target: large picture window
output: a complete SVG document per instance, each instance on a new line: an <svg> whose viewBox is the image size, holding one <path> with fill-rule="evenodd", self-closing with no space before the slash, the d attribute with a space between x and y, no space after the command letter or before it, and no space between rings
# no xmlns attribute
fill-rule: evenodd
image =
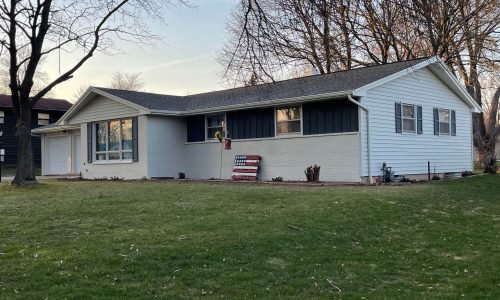
<svg viewBox="0 0 500 300"><path fill-rule="evenodd" d="M133 145L132 136L132 119L124 119L120 120L114 120L95 123L95 161L118 161L122 160L127 161L132 160Z"/></svg>
<svg viewBox="0 0 500 300"><path fill-rule="evenodd" d="M215 133L219 130L222 134L222 136L225 136L224 128L225 124L225 116L224 114L220 114L218 115L211 115L206 117L207 131L206 129L207 135L206 134L207 140L210 140L215 139Z"/></svg>
<svg viewBox="0 0 500 300"><path fill-rule="evenodd" d="M295 107L279 108L276 109L276 126L278 135L289 134L295 134L301 132L301 117L300 106Z"/></svg>

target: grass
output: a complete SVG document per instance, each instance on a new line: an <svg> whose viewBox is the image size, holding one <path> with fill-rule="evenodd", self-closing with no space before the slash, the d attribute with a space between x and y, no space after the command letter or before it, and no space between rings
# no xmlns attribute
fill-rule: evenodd
<svg viewBox="0 0 500 300"><path fill-rule="evenodd" d="M364 298L443 299L500 298L500 176L482 176L458 180L394 187L275 187L269 186L140 182L44 182L30 188L15 188L3 182L0 187L0 299L37 299L88 298L111 299L189 298L228 299L257 298L278 299L282 298L311 299L319 298L356 299Z"/></svg>

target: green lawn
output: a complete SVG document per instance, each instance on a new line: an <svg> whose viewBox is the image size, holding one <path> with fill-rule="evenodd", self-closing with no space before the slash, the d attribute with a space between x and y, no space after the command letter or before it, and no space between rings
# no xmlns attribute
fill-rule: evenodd
<svg viewBox="0 0 500 300"><path fill-rule="evenodd" d="M285 298L370 299L390 298L409 299L473 299L481 298L500 299L500 176L483 176L454 181L445 181L394 187L274 187L270 186L139 182L45 182L31 188L16 188L4 183L0 184L0 298L12 299L115 298L213 298L222 299L264 298L273 299Z"/></svg>

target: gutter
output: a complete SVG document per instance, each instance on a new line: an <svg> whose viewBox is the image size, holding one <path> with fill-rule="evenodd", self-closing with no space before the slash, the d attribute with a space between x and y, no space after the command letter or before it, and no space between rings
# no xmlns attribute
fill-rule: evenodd
<svg viewBox="0 0 500 300"><path fill-rule="evenodd" d="M353 98L351 93L347 95L349 101L353 103L358 106L366 112L366 116L367 116L366 120L367 134L367 145L368 165L368 169L369 183L373 185L372 169L371 171L372 166L371 161L371 157L370 136L370 122L369 115L370 117L369 109L358 101Z"/></svg>

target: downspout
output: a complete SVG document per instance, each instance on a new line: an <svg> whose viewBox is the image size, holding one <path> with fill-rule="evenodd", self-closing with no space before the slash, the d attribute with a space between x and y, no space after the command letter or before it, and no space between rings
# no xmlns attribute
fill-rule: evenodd
<svg viewBox="0 0 500 300"><path fill-rule="evenodd" d="M371 167L371 157L370 136L370 123L369 118L370 114L369 113L369 109L358 101L353 98L352 94L348 94L348 100L358 106L366 112L366 119L367 139L367 145L368 165L368 175L369 183L373 185L373 181Z"/></svg>

